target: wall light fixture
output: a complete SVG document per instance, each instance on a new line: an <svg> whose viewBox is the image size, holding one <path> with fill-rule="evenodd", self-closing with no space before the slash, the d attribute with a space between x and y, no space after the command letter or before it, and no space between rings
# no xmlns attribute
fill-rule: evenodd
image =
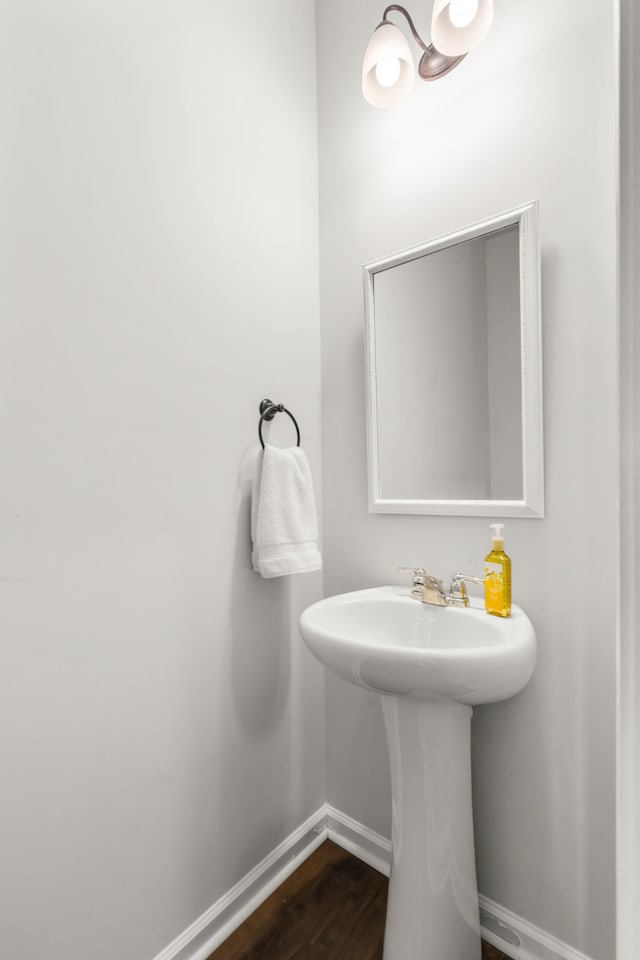
<svg viewBox="0 0 640 960"><path fill-rule="evenodd" d="M382 20L373 34L365 51L362 73L362 86L365 99L375 107L389 107L398 103L409 94L415 79L415 68L408 41L400 29L387 19L390 13L396 11L405 17L416 42L423 51L418 67L418 74L423 80L432 81L445 76L461 62L469 51L481 43L490 29L493 18L493 0L434 0L432 19L432 43L427 45L419 35L408 11L398 4L391 4L384 11Z"/></svg>

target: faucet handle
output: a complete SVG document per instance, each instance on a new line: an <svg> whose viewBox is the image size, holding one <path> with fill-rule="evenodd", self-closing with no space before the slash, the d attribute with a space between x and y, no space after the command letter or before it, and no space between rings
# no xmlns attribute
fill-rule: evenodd
<svg viewBox="0 0 640 960"><path fill-rule="evenodd" d="M462 605L465 607L469 606L469 599L465 583L470 582L485 585L485 579L465 575L461 573L454 573L449 592L449 605Z"/></svg>
<svg viewBox="0 0 640 960"><path fill-rule="evenodd" d="M397 571L404 574L412 574L414 584L424 584L426 575L426 570L422 567L412 567L398 566Z"/></svg>
<svg viewBox="0 0 640 960"><path fill-rule="evenodd" d="M425 582L427 575L425 569L422 567L407 567L399 566L397 569L399 573L410 574L413 576L411 594L412 598L417 600L422 601Z"/></svg>

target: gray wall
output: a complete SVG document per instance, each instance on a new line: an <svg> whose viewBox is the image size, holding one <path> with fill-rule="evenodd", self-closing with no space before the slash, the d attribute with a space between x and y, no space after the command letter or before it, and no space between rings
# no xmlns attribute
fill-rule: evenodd
<svg viewBox="0 0 640 960"><path fill-rule="evenodd" d="M637 330L640 310L640 125L638 121L640 100L640 65L636 54L640 37L640 17L635 0L621 0L621 80L620 285L620 348L621 391L620 414L621 456L620 511L620 610L618 768L617 875L617 960L635 960L640 934L640 827L638 820L640 797L640 660L637 653L638 631L638 598L640 594L640 472L638 465L640 454L640 337Z"/></svg>
<svg viewBox="0 0 640 960"><path fill-rule="evenodd" d="M249 572L248 474L257 443L257 405L265 395L287 403L298 418L319 485L320 436L314 8L312 0L242 3L158 0L0 0L0 387L0 675L2 786L0 793L0 954L13 960L149 960L324 802L323 673L298 640L297 612L321 593L321 575L268 582ZM292 442L284 423L277 442Z"/></svg>
<svg viewBox="0 0 640 960"><path fill-rule="evenodd" d="M326 0L318 6L321 255L321 310L323 335L325 582L327 594L398 580L397 564L421 564L444 576L471 561L478 572L490 544L487 519L379 516L367 514L361 265L536 198L540 200L543 259L543 323L546 478L546 519L508 521L505 541L514 565L514 599L529 612L537 630L540 659L529 689L509 703L476 710L474 722L474 780L479 882L482 893L597 960L614 956L615 642L617 443L616 418L616 170L614 5L608 1L536 0L497 4L495 25L486 42L453 75L435 84L421 84L404 104L391 111L375 111L360 94L360 57L381 12L375 0ZM377 698L329 677L327 688L329 802L388 836L390 803L383 725ZM428 36L427 8L415 11L418 28ZM599 49L598 71L592 68L592 49Z"/></svg>

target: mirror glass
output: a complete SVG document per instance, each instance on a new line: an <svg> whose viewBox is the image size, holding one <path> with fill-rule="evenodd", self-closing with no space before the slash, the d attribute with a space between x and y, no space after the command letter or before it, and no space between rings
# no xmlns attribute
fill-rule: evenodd
<svg viewBox="0 0 640 960"><path fill-rule="evenodd" d="M367 333L369 484L370 508L376 512L434 513L516 516L542 516L542 461L540 367L539 270L535 204L531 205L365 266Z"/></svg>

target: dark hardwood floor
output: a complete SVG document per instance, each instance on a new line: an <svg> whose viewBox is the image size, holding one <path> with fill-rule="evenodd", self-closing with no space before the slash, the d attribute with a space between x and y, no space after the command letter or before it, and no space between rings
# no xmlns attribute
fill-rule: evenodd
<svg viewBox="0 0 640 960"><path fill-rule="evenodd" d="M382 951L388 880L384 876L330 841L326 842L306 861L210 956L209 960L382 960ZM504 954L487 944L483 944L483 960L508 960Z"/></svg>

